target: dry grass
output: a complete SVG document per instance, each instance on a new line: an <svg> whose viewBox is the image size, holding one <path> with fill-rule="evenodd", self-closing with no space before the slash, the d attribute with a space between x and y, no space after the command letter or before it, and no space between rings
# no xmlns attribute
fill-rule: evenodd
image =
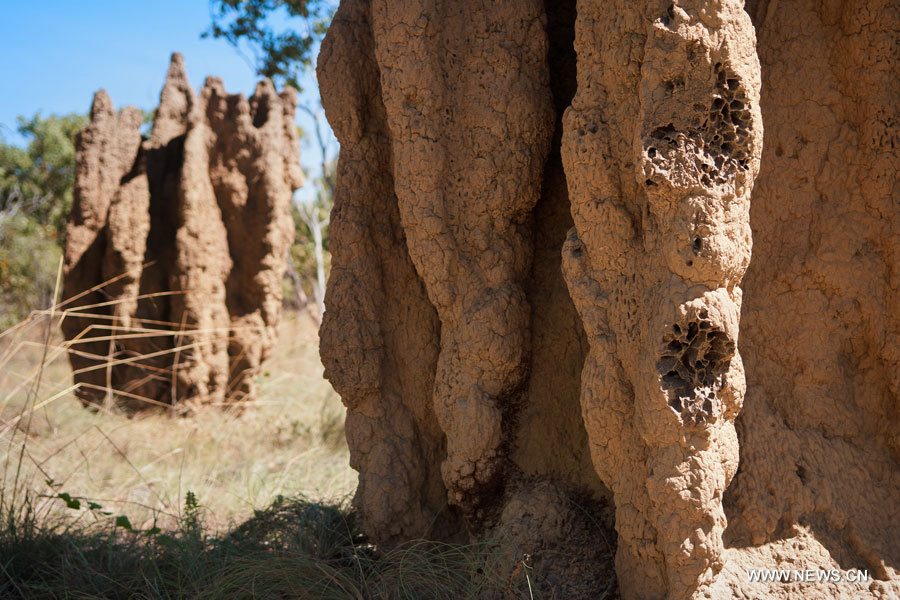
<svg viewBox="0 0 900 600"><path fill-rule="evenodd" d="M467 546L416 541L384 552L367 542L347 501L356 484L344 436L344 411L336 394L322 376L316 328L306 315L287 315L280 328L280 343L259 380L259 400L222 407L192 407L187 413L161 408L129 415L116 408L114 395L123 391L106 389L107 403L88 410L76 398L66 352L82 352L78 340L65 342L59 333L59 320L71 316L63 302L0 334L0 598L168 599L173 598L320 598L380 600L535 598L529 566L510 543L499 538ZM176 337L167 352L177 352L192 332L181 323L126 325L111 317L108 324L86 328L81 339L157 335ZM107 370L119 359L96 357ZM128 359L143 362L149 354Z"/></svg>
<svg viewBox="0 0 900 600"><path fill-rule="evenodd" d="M87 410L74 398L70 371L56 323L49 329L49 344L43 344L49 317L39 313L0 340L0 474L7 499L22 456L19 486L39 496L55 496L61 492L96 502L118 513L127 514L137 528L158 519L161 526L169 525L181 512L181 503L187 491L192 491L207 511L207 525L222 529L248 516L254 508L268 506L278 495L303 495L317 499L340 500L352 493L357 477L348 465L349 458L343 431L343 410L339 399L322 375L315 327L305 315L287 314L280 328L280 343L260 380L260 399L240 410L202 407L189 418L174 417L160 410L131 417L113 409ZM46 352L47 359L41 372L40 366Z"/></svg>

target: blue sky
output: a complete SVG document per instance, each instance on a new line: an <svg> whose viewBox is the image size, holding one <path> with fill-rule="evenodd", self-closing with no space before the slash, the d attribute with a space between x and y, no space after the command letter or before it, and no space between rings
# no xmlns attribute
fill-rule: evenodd
<svg viewBox="0 0 900 600"><path fill-rule="evenodd" d="M251 67L237 51L222 40L200 39L200 34L210 23L209 0L142 0L43 0L4 3L0 34L0 134L9 143L22 143L15 129L17 115L87 112L94 92L104 87L118 108L130 104L146 109L156 107L171 52L176 51L183 53L190 80L199 89L207 75L220 76L229 92L251 94L257 79ZM318 89L311 73L305 79L301 101L318 108ZM303 165L314 171L320 160L315 149L303 144ZM298 111L298 124L311 131L312 122Z"/></svg>

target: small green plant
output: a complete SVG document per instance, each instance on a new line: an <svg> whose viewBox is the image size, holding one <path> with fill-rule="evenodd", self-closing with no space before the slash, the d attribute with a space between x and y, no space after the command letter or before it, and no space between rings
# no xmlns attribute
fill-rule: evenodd
<svg viewBox="0 0 900 600"><path fill-rule="evenodd" d="M200 531L202 527L202 523L200 513L200 504L195 494L189 490L186 494L184 509L183 529L192 532Z"/></svg>

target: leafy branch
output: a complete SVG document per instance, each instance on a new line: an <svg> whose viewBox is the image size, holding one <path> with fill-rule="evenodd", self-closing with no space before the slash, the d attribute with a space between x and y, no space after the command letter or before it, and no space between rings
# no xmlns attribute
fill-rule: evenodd
<svg viewBox="0 0 900 600"><path fill-rule="evenodd" d="M302 71L312 66L312 57L316 44L324 36L336 6L326 0L210 0L211 25L200 37L205 38L223 39L233 46L259 75L270 78L277 84L286 85L301 89L299 82ZM241 47L241 42L246 43L253 57L248 56ZM272 22L281 22L292 25L278 28Z"/></svg>

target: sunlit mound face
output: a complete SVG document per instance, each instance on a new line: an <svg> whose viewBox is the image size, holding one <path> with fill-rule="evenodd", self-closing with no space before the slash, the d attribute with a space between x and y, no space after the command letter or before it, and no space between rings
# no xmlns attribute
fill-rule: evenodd
<svg viewBox="0 0 900 600"><path fill-rule="evenodd" d="M747 95L734 74L720 63L715 63L713 70L714 83L708 98L694 104L694 110L685 114L683 108L678 109L679 118L673 118L671 123L656 127L648 132L643 142L642 163L643 173L648 187L665 184L686 188L699 184L706 188L734 185L736 176L745 176L750 167L750 130L752 119ZM674 81L664 82L670 102L685 102L687 98L679 98L679 91L686 86L681 75ZM667 111L657 109L661 113L657 118L663 117Z"/></svg>

